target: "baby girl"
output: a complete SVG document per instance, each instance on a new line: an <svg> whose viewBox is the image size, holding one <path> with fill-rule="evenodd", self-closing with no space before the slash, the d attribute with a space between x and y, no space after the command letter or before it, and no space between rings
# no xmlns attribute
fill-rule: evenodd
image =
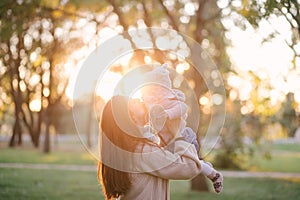
<svg viewBox="0 0 300 200"><path fill-rule="evenodd" d="M169 132L181 135L187 141L194 145L198 153L199 150L199 146L197 142L196 135L192 129L186 126L187 112L188 107L185 103L185 96L183 92L177 89L172 89L172 84L169 76L169 72L165 63L163 66L155 68L151 71L145 74L146 85L141 89L143 104L145 105L145 109L148 116L144 119L148 122L144 126L144 137L156 143L164 143L165 145L172 144L172 138L168 138L164 137L164 133ZM214 188L217 193L220 193L222 189L222 185L223 177L221 173L215 170L211 164L202 160L201 161L202 173L210 179L213 183Z"/></svg>

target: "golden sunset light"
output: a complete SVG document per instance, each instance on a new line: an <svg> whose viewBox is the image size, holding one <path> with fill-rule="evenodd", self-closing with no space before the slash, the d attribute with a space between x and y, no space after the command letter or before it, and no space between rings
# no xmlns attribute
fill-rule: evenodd
<svg viewBox="0 0 300 200"><path fill-rule="evenodd" d="M163 200L178 199L234 199L251 200L261 199L296 200L300 198L300 0L104 0L3 0L0 5L0 200L31 199L70 199L74 200L91 199L131 199Z"/></svg>

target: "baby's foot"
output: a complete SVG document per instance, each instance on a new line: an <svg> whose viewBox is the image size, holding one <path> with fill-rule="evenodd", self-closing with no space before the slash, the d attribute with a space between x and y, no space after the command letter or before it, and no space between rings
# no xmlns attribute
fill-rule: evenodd
<svg viewBox="0 0 300 200"><path fill-rule="evenodd" d="M203 162L207 164L212 168L213 168L213 166L210 162L206 161L203 160Z"/></svg>
<svg viewBox="0 0 300 200"><path fill-rule="evenodd" d="M223 177L221 173L216 171L215 171L210 175L209 176L210 180L214 183L213 184L215 192L219 193L221 192L223 187L222 183L223 181Z"/></svg>

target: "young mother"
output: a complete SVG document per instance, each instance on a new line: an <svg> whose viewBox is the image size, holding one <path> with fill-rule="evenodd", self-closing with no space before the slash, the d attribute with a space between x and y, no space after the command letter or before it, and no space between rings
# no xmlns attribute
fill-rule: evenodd
<svg viewBox="0 0 300 200"><path fill-rule="evenodd" d="M168 141L171 137L173 150L169 151L167 147L155 143L144 137L141 128L147 121L147 114L143 104L133 100L129 101L126 97L120 96L114 96L106 105L103 111L101 121L100 154L100 159L98 167L98 178L102 186L106 199L116 199L143 200L147 199L160 200L170 200L169 179L190 179L201 173L201 166L195 146L188 142L178 132L179 127L173 127L169 133L164 133L160 135L162 141Z"/></svg>

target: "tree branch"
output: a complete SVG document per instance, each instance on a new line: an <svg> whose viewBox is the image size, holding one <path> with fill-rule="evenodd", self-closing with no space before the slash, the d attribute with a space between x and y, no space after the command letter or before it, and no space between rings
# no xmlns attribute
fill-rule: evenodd
<svg viewBox="0 0 300 200"><path fill-rule="evenodd" d="M116 1L114 0L105 0L112 5L114 11L117 15L119 20L120 25L124 28L124 37L129 40L130 44L131 42L131 46L133 49L137 49L137 48L135 44L132 40L132 39L128 33L128 27L129 27L125 20L124 21L124 17L123 14L118 5Z"/></svg>
<svg viewBox="0 0 300 200"><path fill-rule="evenodd" d="M196 12L196 28L194 34L195 40L200 43L201 43L203 38L202 39L202 35L201 31L202 31L204 27L205 21L202 16L203 10L205 6L206 2L206 0L199 0L198 5L198 10Z"/></svg>
<svg viewBox="0 0 300 200"><path fill-rule="evenodd" d="M292 23L285 13L283 13L283 11L281 9L277 8L279 12L283 15L292 28L296 28Z"/></svg>
<svg viewBox="0 0 300 200"><path fill-rule="evenodd" d="M220 16L222 10L220 8L217 12L206 20L205 23L216 19L216 18Z"/></svg>
<svg viewBox="0 0 300 200"><path fill-rule="evenodd" d="M69 79L70 79L69 77L68 80L67 80L61 93L57 95L59 96L54 100L52 100L53 103L51 104L55 104L54 105L61 101L61 100L65 93L67 87L69 83Z"/></svg>
<svg viewBox="0 0 300 200"><path fill-rule="evenodd" d="M165 53L163 51L159 50L156 44L155 39L155 38L151 29L147 29L147 31L150 36L151 41L153 45L154 56L153 56L158 62L162 63L164 62L163 57L164 59ZM152 22L151 17L147 9L146 2L145 0L142 0L142 4L144 15L144 20L147 27L152 27Z"/></svg>
<svg viewBox="0 0 300 200"><path fill-rule="evenodd" d="M300 34L300 16L299 11L300 13L299 8L299 6L296 2L296 4L294 3L295 8L296 12L296 14L294 15L291 10L291 8L288 9L288 11L291 15L292 17L296 22L298 26L297 28L299 36ZM289 3L290 5L290 2Z"/></svg>
<svg viewBox="0 0 300 200"><path fill-rule="evenodd" d="M41 6L41 8L47 11L53 12L54 11L59 11L63 13L64 15L71 16L75 16L75 17L88 19L90 21L94 22L98 25L104 22L107 18L112 12L110 11L107 12L104 17L102 21L98 21L94 15L91 19L89 16L88 16L74 12L70 12L60 8L54 8L43 6Z"/></svg>
<svg viewBox="0 0 300 200"><path fill-rule="evenodd" d="M163 0L158 0L160 4L165 12L167 16L168 17L172 27L177 31L179 32L179 28L178 23L174 17L171 13L163 3Z"/></svg>

